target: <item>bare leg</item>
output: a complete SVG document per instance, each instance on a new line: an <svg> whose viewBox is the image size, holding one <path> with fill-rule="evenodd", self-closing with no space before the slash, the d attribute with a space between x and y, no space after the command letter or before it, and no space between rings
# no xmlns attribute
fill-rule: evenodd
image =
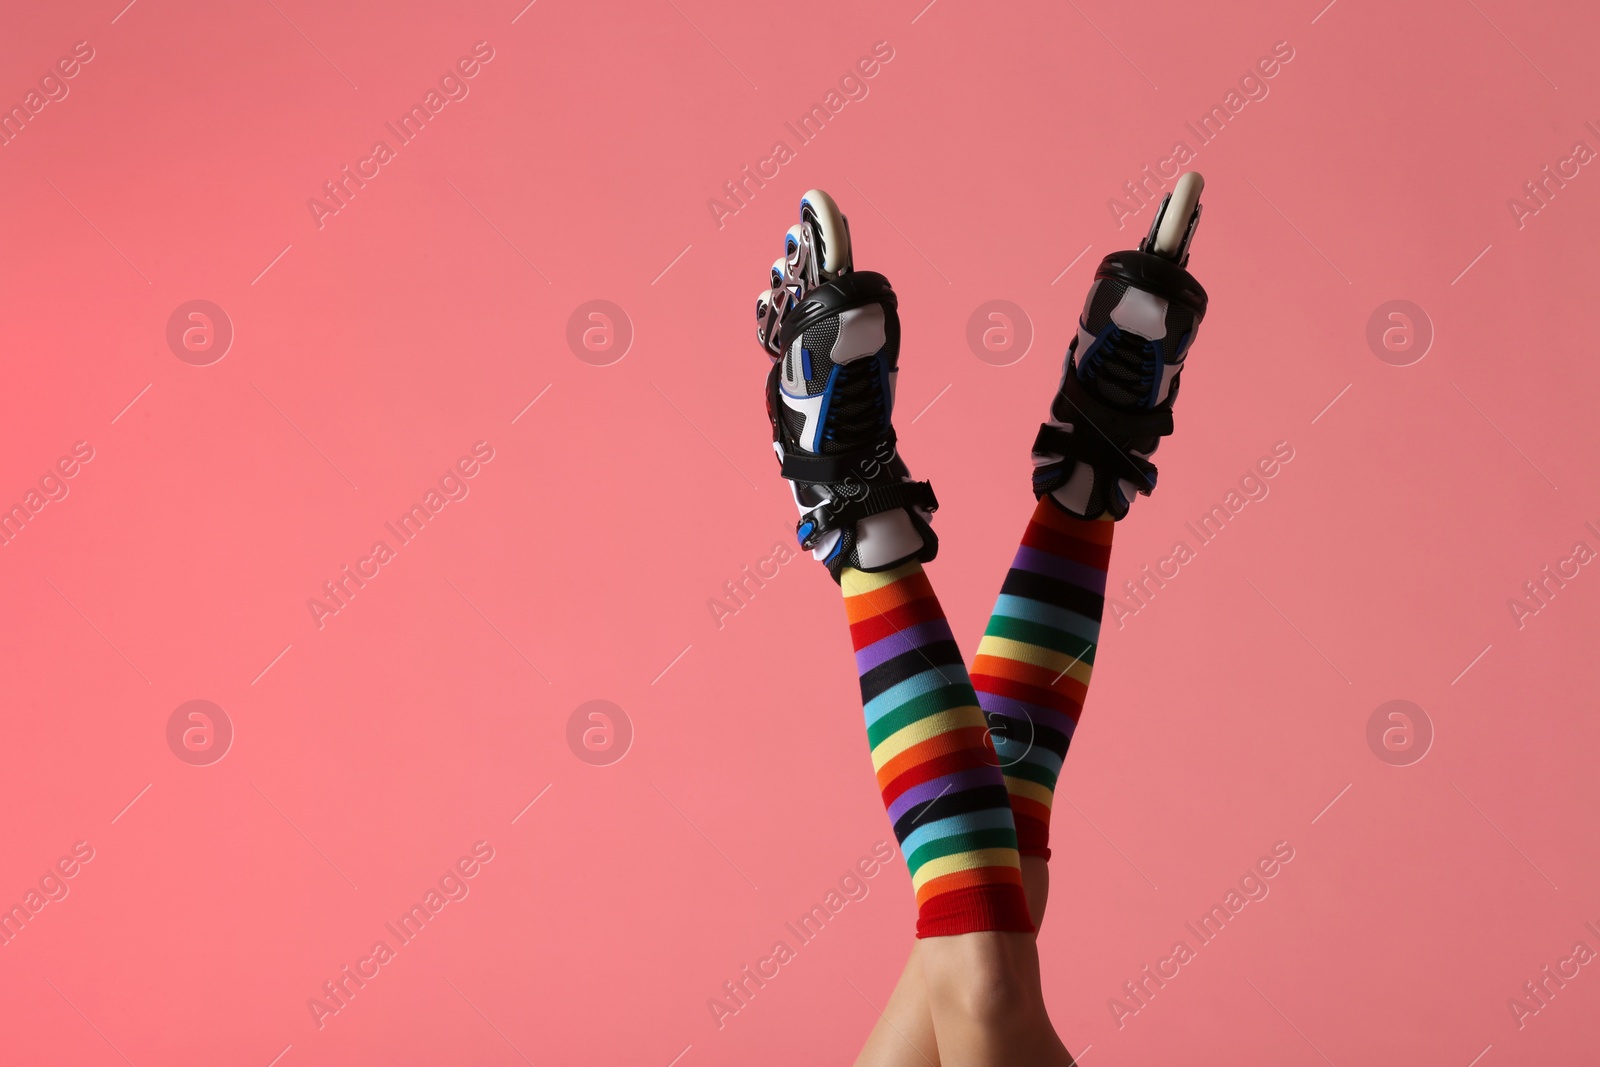
<svg viewBox="0 0 1600 1067"><path fill-rule="evenodd" d="M924 972L922 947L926 941L918 940L914 944L906 965L886 1007L855 1062L855 1067L942 1067ZM1041 925L1048 897L1049 875L1046 861L1040 857L1024 856L1021 861L1024 888L1035 925Z"/></svg>
<svg viewBox="0 0 1600 1067"><path fill-rule="evenodd" d="M920 951L922 940L914 942L907 962L889 1000L855 1062L855 1067L940 1067L941 1063L924 977Z"/></svg>
<svg viewBox="0 0 1600 1067"><path fill-rule="evenodd" d="M1032 934L982 931L955 936L923 939L918 948L937 1042L943 1062L954 1067L1072 1067L1073 1059L1056 1034L1046 1012L1041 986L1036 942Z"/></svg>

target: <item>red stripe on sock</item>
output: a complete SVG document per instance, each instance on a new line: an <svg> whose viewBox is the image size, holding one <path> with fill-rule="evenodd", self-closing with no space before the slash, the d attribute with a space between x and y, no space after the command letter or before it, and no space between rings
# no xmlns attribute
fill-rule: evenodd
<svg viewBox="0 0 1600 1067"><path fill-rule="evenodd" d="M1100 571L1107 571L1112 546L1085 541L1071 532L1061 531L1031 521L1022 539L1023 546L1073 561Z"/></svg>
<svg viewBox="0 0 1600 1067"><path fill-rule="evenodd" d="M916 934L918 938L956 935L980 931L1031 932L1035 930L1019 877L1016 883L987 883L941 892L928 898L920 907Z"/></svg>
<svg viewBox="0 0 1600 1067"><path fill-rule="evenodd" d="M974 674L971 678L976 692L1006 697L1038 706L1057 709L1068 716L1075 725L1079 721L1086 689L1080 682L1063 675L1054 690L998 676Z"/></svg>
<svg viewBox="0 0 1600 1067"><path fill-rule="evenodd" d="M984 766L998 767L998 759L987 736L987 728L973 728L946 732L910 748L885 764L879 772L880 789L886 806L890 805L909 789L949 774Z"/></svg>
<svg viewBox="0 0 1600 1067"><path fill-rule="evenodd" d="M1083 540L1098 544L1109 545L1113 542L1115 523L1102 519L1086 520L1070 514L1059 506L1047 500L1040 500L1029 521L1063 532L1072 534Z"/></svg>
<svg viewBox="0 0 1600 1067"><path fill-rule="evenodd" d="M851 624L850 631L854 650L858 651L882 639L928 621L946 619L938 600L930 596L877 612Z"/></svg>

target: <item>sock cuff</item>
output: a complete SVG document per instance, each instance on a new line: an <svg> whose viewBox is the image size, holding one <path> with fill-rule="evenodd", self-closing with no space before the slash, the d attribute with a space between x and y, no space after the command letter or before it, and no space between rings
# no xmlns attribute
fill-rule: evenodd
<svg viewBox="0 0 1600 1067"><path fill-rule="evenodd" d="M949 936L982 931L998 931L1031 933L1036 929L1031 918L1025 895L1020 884L1007 882L983 884L961 888L929 898L919 911L916 934L917 938Z"/></svg>

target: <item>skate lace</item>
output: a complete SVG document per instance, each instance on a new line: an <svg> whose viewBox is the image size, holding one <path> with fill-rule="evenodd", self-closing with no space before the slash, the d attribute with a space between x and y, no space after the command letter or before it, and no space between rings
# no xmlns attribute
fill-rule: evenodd
<svg viewBox="0 0 1600 1067"><path fill-rule="evenodd" d="M888 399L879 357L868 357L839 366L828 411L822 433L823 451L843 451L871 443L888 426Z"/></svg>
<svg viewBox="0 0 1600 1067"><path fill-rule="evenodd" d="M1124 333L1115 323L1107 324L1102 336L1080 368L1079 377L1086 383L1094 383L1103 400L1118 405L1145 406L1154 395L1163 366L1162 352L1159 343Z"/></svg>

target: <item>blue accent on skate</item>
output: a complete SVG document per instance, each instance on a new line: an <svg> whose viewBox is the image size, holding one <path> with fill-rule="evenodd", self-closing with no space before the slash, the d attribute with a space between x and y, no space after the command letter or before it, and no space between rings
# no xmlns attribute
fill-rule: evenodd
<svg viewBox="0 0 1600 1067"><path fill-rule="evenodd" d="M1183 334L1180 338L1175 348L1173 359L1174 362L1180 361L1183 356L1192 342L1195 330L1191 329Z"/></svg>
<svg viewBox="0 0 1600 1067"><path fill-rule="evenodd" d="M802 347L802 353L804 376L809 381L813 375L813 369L812 354L809 349Z"/></svg>
<svg viewBox="0 0 1600 1067"><path fill-rule="evenodd" d="M823 399L815 422L812 428L812 440L808 443L802 443L802 447L811 452L815 453L820 451L820 442L822 438L822 431L827 422L828 411L833 395L834 387L840 368L836 363L831 369L822 395Z"/></svg>
<svg viewBox="0 0 1600 1067"><path fill-rule="evenodd" d="M883 428L887 428L892 418L892 393L889 379L888 362L883 356L883 348L873 358L877 361L880 379L880 385L884 401Z"/></svg>
<svg viewBox="0 0 1600 1067"><path fill-rule="evenodd" d="M802 524L797 531L797 542L803 547L806 539L809 537L814 529L814 523L808 521Z"/></svg>
<svg viewBox="0 0 1600 1067"><path fill-rule="evenodd" d="M1115 345L1121 334L1119 327L1113 322L1107 324L1095 337L1078 361L1078 376L1081 381L1089 381L1096 377L1103 363L1106 350ZM1087 325L1080 320L1080 329L1087 333Z"/></svg>
<svg viewBox="0 0 1600 1067"><path fill-rule="evenodd" d="M833 548L823 561L825 564L830 563L841 553L843 545L844 539L843 533L841 532Z"/></svg>

